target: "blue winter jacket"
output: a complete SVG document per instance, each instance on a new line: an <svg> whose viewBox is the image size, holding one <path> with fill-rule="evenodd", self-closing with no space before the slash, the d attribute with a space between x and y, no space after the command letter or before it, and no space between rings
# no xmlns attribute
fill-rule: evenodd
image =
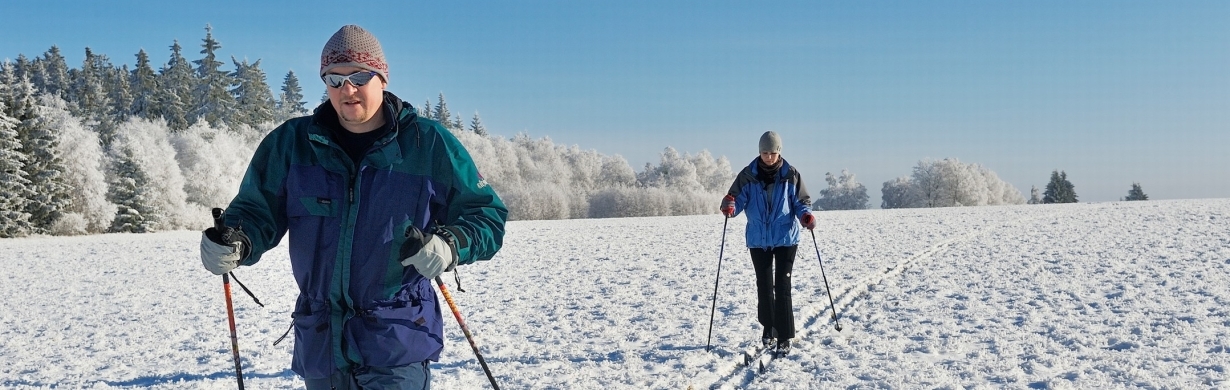
<svg viewBox="0 0 1230 390"><path fill-rule="evenodd" d="M783 158L782 163L771 183L766 184L757 178L761 174L757 157L737 175L728 192L735 200L735 215L746 211L747 224L745 235L747 247L765 249L797 245L801 226L796 222L805 214L810 212L810 197L797 170Z"/></svg>
<svg viewBox="0 0 1230 390"><path fill-rule="evenodd" d="M428 232L441 228L453 234L461 265L491 258L501 246L508 209L480 175L462 144L437 122L417 116L414 109L386 91L383 115L395 124L393 129L374 143L358 165L336 143L331 128L338 128L336 114L329 102L319 106L313 115L289 120L268 134L255 152L236 197L225 211L225 224L241 227L251 240L252 252L241 264L253 265L289 231L289 257L299 293L293 314L295 341L292 370L308 379L326 378L336 371L362 366L391 367L438 359L443 347L443 316L432 281L400 263L399 252L410 224Z"/></svg>

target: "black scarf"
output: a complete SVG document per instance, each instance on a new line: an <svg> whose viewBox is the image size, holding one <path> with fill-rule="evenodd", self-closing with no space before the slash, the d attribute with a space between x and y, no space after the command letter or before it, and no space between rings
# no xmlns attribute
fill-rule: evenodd
<svg viewBox="0 0 1230 390"><path fill-rule="evenodd" d="M774 165L766 165L761 159L757 159L757 164L758 170L757 179L766 185L774 183L777 179L779 170L783 166L784 160L779 157Z"/></svg>

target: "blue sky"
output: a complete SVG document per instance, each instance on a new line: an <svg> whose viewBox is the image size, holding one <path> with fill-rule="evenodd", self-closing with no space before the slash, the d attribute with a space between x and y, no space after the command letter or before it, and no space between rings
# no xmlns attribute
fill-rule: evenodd
<svg viewBox="0 0 1230 390"><path fill-rule="evenodd" d="M171 43L178 39L188 59L195 60L208 23L224 57L258 59L276 89L288 70L295 70L313 104L324 90L316 78L320 49L332 33L345 23L363 25L380 39L390 63L390 90L417 106L443 92L451 109L468 121L477 110L490 132L509 138L519 132L626 158L637 171L669 145L689 154L705 149L729 158L736 170L756 156L758 135L767 130L779 131L785 142L783 156L801 170L813 193L824 188L824 173L850 169L867 188L876 207L883 182L907 174L920 159L953 157L986 166L1027 196L1031 186L1044 187L1052 170L1066 170L1082 201L1117 201L1137 181L1152 199L1230 197L1230 21L1230 1L852 1L750 2L720 1L549 1L358 3L304 1L184 2L147 1L77 2L50 0L2 4L5 22L0 25L0 58L35 57L57 44L73 67L79 67L86 46L120 64L131 64L142 47L157 64L167 60Z"/></svg>

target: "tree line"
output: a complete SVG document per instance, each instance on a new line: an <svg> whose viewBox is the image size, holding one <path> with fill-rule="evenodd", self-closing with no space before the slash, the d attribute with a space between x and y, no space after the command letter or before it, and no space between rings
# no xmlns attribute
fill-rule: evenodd
<svg viewBox="0 0 1230 390"><path fill-rule="evenodd" d="M208 209L225 205L236 192L252 153L264 135L286 119L309 114L295 72L288 72L275 99L259 63L230 59L235 69L224 71L216 53L220 46L207 25L198 60L187 61L178 42L173 42L168 60L155 69L144 49L136 54L136 67L114 66L106 56L87 49L80 68L70 68L56 46L32 60L20 54L15 61L0 62L0 238L42 234L67 235L112 232L146 232L207 227L211 222ZM647 163L639 173L622 157L553 143L549 138L533 139L525 133L507 139L489 134L476 111L468 124L450 110L441 92L434 104L429 99L415 109L421 115L441 122L466 146L487 181L505 199L512 220L684 215L712 213L734 177L729 161L703 150L693 155L665 147L658 164ZM1026 203L1018 191L983 166L948 159L920 161L911 175L884 182L882 208L971 206ZM816 210L866 209L870 205L867 190L845 169L838 175L826 173L826 185L813 199ZM1076 202L1075 192L1065 173L1055 172L1042 200L1034 187L1029 203ZM1148 199L1135 182L1127 200Z"/></svg>
<svg viewBox="0 0 1230 390"><path fill-rule="evenodd" d="M197 229L210 225L208 209L225 205L236 192L250 158L260 140L284 120L308 113L296 75L288 71L279 95L275 99L258 62L231 60L235 70L225 71L216 51L221 47L207 25L198 60L187 61L178 42L172 44L170 58L155 71L146 51L139 51L135 68L113 65L107 56L88 50L79 68L70 68L56 46L32 60L23 55L0 64L0 238L44 234L62 235ZM441 122L467 146L487 180L506 199L512 219L542 219L692 214L712 212L733 176L726 158L714 158L706 150L691 156L666 147L660 165L648 164L637 174L622 157L553 144L549 138L533 139L522 133L510 139L489 135L476 111L468 125L450 111L442 92L434 105L430 100L416 109L419 114Z"/></svg>

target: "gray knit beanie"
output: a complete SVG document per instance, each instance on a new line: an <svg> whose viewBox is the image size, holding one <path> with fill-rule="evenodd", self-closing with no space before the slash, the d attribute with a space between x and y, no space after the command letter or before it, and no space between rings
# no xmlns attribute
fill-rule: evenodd
<svg viewBox="0 0 1230 390"><path fill-rule="evenodd" d="M351 66L365 69L376 72L380 75L384 82L388 83L388 65L379 42L371 33L356 25L345 25L331 37L322 50L320 74L322 77L330 70L337 67Z"/></svg>
<svg viewBox="0 0 1230 390"><path fill-rule="evenodd" d="M761 137L759 143L759 152L769 152L780 153L782 149L782 142L780 136L776 133L772 131L766 131Z"/></svg>

